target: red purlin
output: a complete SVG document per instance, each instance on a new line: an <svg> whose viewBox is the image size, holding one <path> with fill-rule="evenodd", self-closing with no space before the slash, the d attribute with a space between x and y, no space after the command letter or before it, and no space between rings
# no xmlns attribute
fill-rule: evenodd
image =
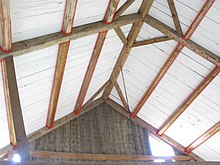
<svg viewBox="0 0 220 165"><path fill-rule="evenodd" d="M202 11L203 11L203 9L209 1L210 0L206 0L206 1L203 6L200 10L197 15L194 19L193 21L183 36L184 39L189 40L193 33L199 25L203 19L205 15L202 18L197 25L193 32L187 37L185 37L188 33L189 31L192 27ZM133 112L129 115L133 118L137 117L137 114L140 112L141 108L139 108L139 110L135 113L133 113ZM171 55L178 45L181 45L182 47L181 49L185 48L183 47L185 46L180 43L178 43L175 48L172 52ZM143 97L142 97L135 107L134 109L136 109L140 103L140 101L141 101ZM205 14L207 13L215 1L213 1L213 2L208 9ZM164 77L161 77L160 81L159 81L154 89L155 89L162 79ZM167 61L169 61L169 57L168 60L167 59L163 66L166 65ZM173 63L171 63L169 67L169 69L172 64ZM158 77L156 76L154 79L155 79ZM179 54L181 52L180 50ZM145 92L146 93L148 90ZM152 93L154 90L151 92ZM151 85L150 86L151 88Z"/></svg>

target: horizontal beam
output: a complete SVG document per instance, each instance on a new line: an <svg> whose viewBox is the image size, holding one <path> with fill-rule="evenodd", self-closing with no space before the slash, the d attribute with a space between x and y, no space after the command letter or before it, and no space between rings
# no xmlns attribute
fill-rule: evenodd
<svg viewBox="0 0 220 165"><path fill-rule="evenodd" d="M166 36L162 36L164 37L159 37L155 38L142 41L136 41L133 45L133 47L143 46L156 43L163 42L171 40L172 39Z"/></svg>
<svg viewBox="0 0 220 165"><path fill-rule="evenodd" d="M166 135L164 134L161 136L160 136L156 133L157 131L158 130L140 118L138 117L134 118L131 118L132 121L144 128L145 128L152 134L165 142L170 145L182 152L185 152L185 147L180 144ZM119 112L126 117L130 119L130 115L129 115L128 111L127 111L120 105L111 99L109 97L106 101L106 103ZM204 159L202 159L193 153L191 153L187 155L189 155L195 159L200 161Z"/></svg>
<svg viewBox="0 0 220 165"><path fill-rule="evenodd" d="M140 14L129 14L131 15L122 16L117 19L117 20L112 22L112 24L106 24L101 21L84 25L72 28L72 32L71 34L67 36L59 32L47 35L42 36L35 38L23 41L17 42L13 44L13 50L7 53L5 52L0 52L0 60L6 58L6 57L22 55L23 54L28 53L45 48L65 42L67 42L71 40L75 40L84 37L104 31L113 29L114 28L119 26L123 26L129 24L142 20L142 18Z"/></svg>
<svg viewBox="0 0 220 165"><path fill-rule="evenodd" d="M102 161L148 161L158 159L171 160L173 159L177 161L185 161L192 160L192 157L190 156L185 156L179 155L168 157L161 156L143 155L129 155L111 154L86 154L74 153L60 152L33 150L31 152L31 156L35 158L57 158L64 159L79 160L83 160Z"/></svg>
<svg viewBox="0 0 220 165"><path fill-rule="evenodd" d="M220 121L217 123L208 130L197 139L188 146L185 150L188 154L189 153L191 152L206 141L207 140L220 131Z"/></svg>
<svg viewBox="0 0 220 165"><path fill-rule="evenodd" d="M207 60L214 64L218 66L220 66L220 58L219 56L215 54L198 44L191 40L186 39L184 38L180 35L174 30L168 26L156 19L148 15L147 17L146 15L145 22L147 23L154 28L158 30L169 37L173 39L181 44L185 46L192 51L196 53Z"/></svg>
<svg viewBox="0 0 220 165"><path fill-rule="evenodd" d="M79 115L75 115L75 114L71 112L71 113L55 121L54 124L53 128L49 129L46 127L44 127L40 129L35 132L31 133L27 138L28 142L31 142L47 134L57 128L74 119L89 111L99 105L103 103L104 102L102 98L100 98L95 100L85 107L83 107L81 113ZM0 150L0 155L4 155L12 151L14 149L9 145Z"/></svg>
<svg viewBox="0 0 220 165"><path fill-rule="evenodd" d="M151 162L96 162L92 161L82 162L51 162L43 161L45 162L32 161L19 163L15 163L11 161L0 161L0 165L158 165L158 163ZM180 162L169 162L159 163L161 165L219 165L219 162L196 162L192 161L182 162L178 161Z"/></svg>

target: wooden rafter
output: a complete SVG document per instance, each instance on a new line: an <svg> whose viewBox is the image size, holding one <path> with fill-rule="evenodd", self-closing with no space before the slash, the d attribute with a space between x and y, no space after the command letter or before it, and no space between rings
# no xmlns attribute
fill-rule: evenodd
<svg viewBox="0 0 220 165"><path fill-rule="evenodd" d="M147 23L156 29L173 39L181 44L185 46L192 51L196 53L202 57L206 59L212 63L218 66L220 66L220 57L210 51L198 44L191 40L188 40L179 35L178 33L171 28L166 25L163 23L150 16L147 16L145 19L146 23Z"/></svg>
<svg viewBox="0 0 220 165"><path fill-rule="evenodd" d="M5 96L5 100L7 115L11 145L17 149L19 154L21 155L21 159L24 160L29 160L30 157L29 152L29 143L28 145L25 129L20 102L19 94L17 85L17 81L16 76L14 64L13 57L9 57L2 61L1 62L2 73L4 92ZM0 14L1 30L0 30L2 38L1 45L2 43L2 51L7 52L9 52L12 48L12 43L10 13L10 1L4 0L0 0Z"/></svg>
<svg viewBox="0 0 220 165"><path fill-rule="evenodd" d="M132 3L136 0L127 0L118 10L115 15L115 19L118 19L127 8L132 5Z"/></svg>
<svg viewBox="0 0 220 165"><path fill-rule="evenodd" d="M7 115L9 126L9 128L11 143L18 151L19 155L21 155L21 159L23 160L27 160L30 158L29 155L29 143L28 145L25 129L20 102L15 72L13 57L8 57L10 58L7 58L3 61L1 63L3 79L3 84L4 88L6 105Z"/></svg>
<svg viewBox="0 0 220 165"><path fill-rule="evenodd" d="M65 68L66 62L67 57L70 43L70 41L69 41L59 44L57 59L56 65L53 82L52 88L49 105L46 123L46 125L48 128L52 128L54 123L54 120L58 103L60 92L63 76ZM67 0L63 19L62 33L66 34L64 35L69 35L72 31L72 27L74 19L75 12L76 10L77 0Z"/></svg>
<svg viewBox="0 0 220 165"><path fill-rule="evenodd" d="M106 100L109 96L110 92L111 92L114 85L117 80L118 77L120 73L121 68L125 63L127 59L133 45L138 35L143 24L143 21L138 21L140 22L133 23L133 24L127 38L128 43L125 45L124 45L122 49L115 65L113 69L112 73L110 77L110 83L106 88L104 92L103 97ZM153 0L143 0L141 7L140 6L139 12L143 18L147 15L153 3Z"/></svg>
<svg viewBox="0 0 220 165"><path fill-rule="evenodd" d="M138 103L135 107L132 113L132 117L136 117L138 112L140 111L142 107L146 102L149 98L159 83L175 60L184 47L185 46L179 43L178 43L175 48L170 55L152 82L149 87L144 94ZM213 2L214 1L207 1L201 9L200 11L190 26L187 30L184 36L185 38L189 39L198 26L199 24L205 16L211 6L212 6Z"/></svg>
<svg viewBox="0 0 220 165"><path fill-rule="evenodd" d="M31 156L35 158L56 158L65 159L80 160L84 160L103 161L146 161L158 159L171 160L173 159L177 161L187 161L192 160L194 159L190 156L186 156L178 155L169 157L161 156L143 155L129 155L111 154L86 154L74 153L60 152L42 151L38 150L35 150L31 151Z"/></svg>
<svg viewBox="0 0 220 165"><path fill-rule="evenodd" d="M7 57L14 56L22 55L28 53L38 50L42 49L55 45L73 40L74 40L87 36L98 33L103 31L110 30L118 26L122 26L136 22L142 20L142 18L140 14L129 14L131 15L122 16L120 17L116 20L111 23L113 24L104 24L102 21L91 23L84 25L72 28L72 33L68 35L64 35L63 33L59 32L42 36L35 38L18 42L17 43L13 43L13 48L14 49L9 52L0 52L0 60L1 60Z"/></svg>
<svg viewBox="0 0 220 165"><path fill-rule="evenodd" d="M184 101L172 114L162 125L159 129L158 132L159 135L161 135L176 121L179 117L187 108L197 97L212 81L219 73L220 71L220 67L215 67L204 79Z"/></svg>
<svg viewBox="0 0 220 165"><path fill-rule="evenodd" d="M49 133L57 128L70 121L90 111L90 110L103 103L105 101L101 98L99 98L93 101L85 107L83 107L81 113L78 115L73 114L75 113L71 113L59 119L54 122L54 127L50 129L49 129L46 127L44 127L40 129L35 132L34 132L27 136L28 142L31 142ZM13 150L11 146L9 145L0 150L0 155L4 155L12 151Z"/></svg>
<svg viewBox="0 0 220 165"><path fill-rule="evenodd" d="M120 87L117 81L115 83L115 87L117 92L124 107L128 112L129 108L124 96Z"/></svg>
<svg viewBox="0 0 220 165"><path fill-rule="evenodd" d="M74 113L79 114L81 110L85 97L91 81L95 69L104 43L106 38L107 34L108 31L104 31L99 33L97 38L95 46L87 68L85 76L79 92L77 100L75 105L74 112ZM111 24L113 20L119 1L120 0L110 0L109 3L103 22L106 24Z"/></svg>
<svg viewBox="0 0 220 165"><path fill-rule="evenodd" d="M161 139L165 142L172 146L178 150L182 152L186 151L185 150L184 146L183 146L177 142L166 135L164 134L161 136L160 136L156 133L157 129L152 126L140 118L138 117L134 118L131 119L131 120L142 127L147 129L150 133L157 137ZM106 103L119 112L125 116L125 117L130 118L130 116L128 112L120 105L111 99L109 97L106 101ZM195 159L195 160L199 160L199 161L203 160L195 154L194 153L190 153L187 155L189 155Z"/></svg>
<svg viewBox="0 0 220 165"><path fill-rule="evenodd" d="M178 34L182 36L183 35L180 23L176 9L174 2L174 0L167 0L168 2L168 3L172 16L175 27L176 30Z"/></svg>
<svg viewBox="0 0 220 165"><path fill-rule="evenodd" d="M208 130L193 142L188 146L187 146L185 150L187 153L191 153L191 152L202 144L209 139L214 135L220 131L220 121L214 125Z"/></svg>
<svg viewBox="0 0 220 165"><path fill-rule="evenodd" d="M3 52L7 52L11 50L12 48L12 44L11 27L10 10L10 1L8 0L0 0L0 25L1 39L1 43L0 41L1 45L0 44L1 48L1 49Z"/></svg>
<svg viewBox="0 0 220 165"><path fill-rule="evenodd" d="M133 47L143 46L156 43L163 42L171 40L172 39L166 36L162 36L164 37L159 37L155 38L142 41L136 41L133 45Z"/></svg>
<svg viewBox="0 0 220 165"><path fill-rule="evenodd" d="M120 27L115 27L114 29L120 39L125 46L127 43L127 39L122 31Z"/></svg>

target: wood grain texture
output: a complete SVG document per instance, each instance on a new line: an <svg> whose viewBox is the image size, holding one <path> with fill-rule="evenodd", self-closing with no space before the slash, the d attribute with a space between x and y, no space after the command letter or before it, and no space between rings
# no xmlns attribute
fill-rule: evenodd
<svg viewBox="0 0 220 165"><path fill-rule="evenodd" d="M117 11L115 15L115 19L119 18L128 7L132 5L135 0L127 0Z"/></svg>
<svg viewBox="0 0 220 165"><path fill-rule="evenodd" d="M24 123L22 113L20 102L15 71L13 57L8 57L10 58L7 58L3 61L1 63L3 78L3 83L5 95L6 104L6 108L8 116L8 120L10 136L11 142L14 147L15 145L17 149L19 154L22 155L21 159L24 160L28 160L30 159L29 152L29 146L26 135Z"/></svg>
<svg viewBox="0 0 220 165"><path fill-rule="evenodd" d="M182 36L183 35L180 23L178 16L178 14L176 10L175 3L174 5L174 0L167 0L168 2L169 7L171 12L172 17L175 27L176 30L178 34Z"/></svg>
<svg viewBox="0 0 220 165"><path fill-rule="evenodd" d="M103 94L103 97L105 101L109 96L115 83L120 73L121 68L122 68L126 61L128 57L132 47L138 35L143 24L143 21L138 21L140 22L133 23L133 24L127 38L128 43L125 45L123 47L121 51L114 67L110 77L110 84L106 88ZM153 0L143 0L143 1L139 10L139 12L143 19L146 15L147 15L153 3Z"/></svg>
<svg viewBox="0 0 220 165"><path fill-rule="evenodd" d="M101 21L84 25L72 28L72 32L71 34L67 36L61 33L61 32L50 34L35 38L19 42L13 44L13 48L14 49L9 52L5 53L6 52L0 52L0 59L4 59L4 58L12 56L16 56L28 53L55 45L57 45L61 43L66 42L94 34L104 31L112 29L118 26L122 26L139 21L142 19L140 15L141 14L130 14L132 15L122 16L115 21L112 22L112 24L105 24Z"/></svg>
<svg viewBox="0 0 220 165"><path fill-rule="evenodd" d="M125 109L128 111L128 105L123 94L121 89L117 81L115 83L115 87L118 94Z"/></svg>
<svg viewBox="0 0 220 165"><path fill-rule="evenodd" d="M186 47L199 55L212 63L218 66L220 66L220 58L219 56L215 54L203 47L191 40L187 40L184 38L183 38L175 31L174 30L163 23L157 20L150 16L147 16L145 19L146 23L147 23L151 26L168 36Z"/></svg>
<svg viewBox="0 0 220 165"><path fill-rule="evenodd" d="M72 28L74 20L74 18L76 10L77 2L79 0L66 0L66 7L65 9L63 21L62 32L67 35L71 33L72 33Z"/></svg>
<svg viewBox="0 0 220 165"><path fill-rule="evenodd" d="M82 154L63 152L56 152L46 151L35 150L31 151L31 157L42 158L54 158L69 159L84 160L103 161L148 161L157 159L161 159L168 160L173 159L177 161L187 161L192 160L192 157L190 156L180 156L180 155L168 157L162 156L143 155L128 155L110 154Z"/></svg>
<svg viewBox="0 0 220 165"><path fill-rule="evenodd" d="M127 39L122 31L120 27L115 27L114 29L118 36L121 40L124 45L128 44L127 43Z"/></svg>
<svg viewBox="0 0 220 165"><path fill-rule="evenodd" d="M51 132L36 140L36 144L41 144L40 150L38 146L36 146L36 150L46 151L50 151L53 153L55 149L57 153L62 152L75 153L75 157L67 154L66 156L62 157L51 156L39 157L41 161L41 159L54 161L54 159L61 161L66 161L62 158L68 159L69 161L88 160L103 160L102 156L95 158L89 154L119 154L119 159L121 154L133 154L146 155L150 149L145 146L148 142L148 134L144 132L147 130L143 128L134 123L134 135L144 136L137 140L138 152L136 152L133 140L133 134L129 119L128 119L116 111L112 109L109 105L105 104L101 104L83 115L79 116L78 118L74 119ZM79 156L82 155L88 155L87 159ZM44 145L42 149L42 144Z"/></svg>
<svg viewBox="0 0 220 165"><path fill-rule="evenodd" d="M12 49L12 41L11 30L11 26L10 9L10 1L6 0L0 0L0 32L2 33L1 36L1 46L0 44L2 51L4 51L6 52Z"/></svg>
<svg viewBox="0 0 220 165"><path fill-rule="evenodd" d="M148 88L135 107L132 113L132 117L136 117L138 112L140 111L142 107L147 101L153 92L154 90L160 82L167 72L184 47L185 46L179 43L178 43L166 61L163 65L160 70L155 77ZM189 27L184 35L186 39L189 39L190 37L196 29L196 28L202 20L209 9L213 3L213 1L207 1L201 9L200 11L194 20ZM181 35L180 37L182 38Z"/></svg>
<svg viewBox="0 0 220 165"><path fill-rule="evenodd" d="M149 132L150 133L157 137L168 144L172 146L176 149L182 152L185 152L185 150L184 146L183 146L177 142L166 135L164 134L161 136L160 136L156 133L157 131L158 130L140 118L138 117L134 118L131 119L131 120L142 127L142 128L146 128ZM128 112L120 105L118 104L114 101L110 99L108 99L107 98L106 103L119 112L125 116L125 117L130 118L130 116ZM204 160L200 158L200 157L193 153L188 154L196 160L200 161Z"/></svg>
<svg viewBox="0 0 220 165"><path fill-rule="evenodd" d="M49 105L47 117L46 125L48 128L52 128L54 124L54 120L58 103L60 92L63 76L65 68L66 61L68 53L69 47L70 42L66 42L59 45L59 49L57 57L56 67L55 70L53 83L52 88Z"/></svg>
<svg viewBox="0 0 220 165"><path fill-rule="evenodd" d="M193 91L183 102L169 117L164 123L158 130L158 134L161 135L174 123L187 108L198 96L212 81L219 73L220 71L220 67L215 67L203 80Z"/></svg>
<svg viewBox="0 0 220 165"><path fill-rule="evenodd" d="M101 52L102 50L103 45L105 41L107 34L108 31L102 31L104 32L99 32L94 49L87 68L85 76L78 95L74 110L74 113L79 114L81 109L85 98L93 75ZM108 7L105 14L103 21L106 24L111 24L114 18L115 13L118 5L119 4L119 0L110 0Z"/></svg>
<svg viewBox="0 0 220 165"><path fill-rule="evenodd" d="M143 46L156 43L167 41L171 40L172 39L166 36L162 36L164 37L159 37L155 38L142 41L136 41L133 45L133 47Z"/></svg>
<svg viewBox="0 0 220 165"><path fill-rule="evenodd" d="M31 142L39 138L45 139L44 138L43 136L49 133L59 127L73 119L75 119L79 117L81 115L88 112L89 111L100 104L104 102L102 98L98 98L100 99L97 99L92 102L87 106L85 108L83 107L81 112L80 115L76 115L73 113L71 113L59 119L54 122L54 127L50 129L49 129L46 127L44 127L36 131L29 135L28 136L28 142ZM0 153L1 155L6 154L12 151L14 149L9 145L0 150ZM40 149L39 147L37 148L41 150L42 148L42 145L40 145L41 147ZM42 143L38 143L37 143L36 147L37 146ZM42 140L40 141L42 142Z"/></svg>

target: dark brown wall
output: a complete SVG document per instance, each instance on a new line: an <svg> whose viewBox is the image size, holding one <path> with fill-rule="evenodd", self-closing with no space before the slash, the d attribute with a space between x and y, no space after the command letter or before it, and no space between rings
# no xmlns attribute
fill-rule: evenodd
<svg viewBox="0 0 220 165"><path fill-rule="evenodd" d="M84 153L109 154L138 154L142 155L146 154L150 154L148 138L148 134L146 129L142 128L129 120L106 104L102 104L89 112L83 115L78 118L71 121L57 129L46 135L38 139L31 144L32 149L38 150L53 151L63 152Z"/></svg>

